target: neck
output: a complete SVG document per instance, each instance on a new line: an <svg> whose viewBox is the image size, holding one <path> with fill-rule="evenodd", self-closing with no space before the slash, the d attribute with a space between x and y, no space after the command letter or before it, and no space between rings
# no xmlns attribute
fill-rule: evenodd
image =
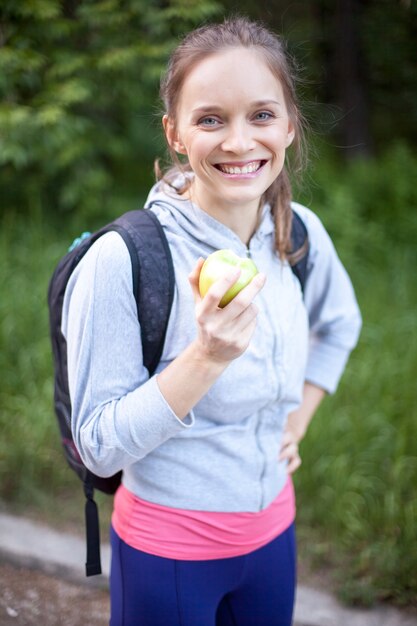
<svg viewBox="0 0 417 626"><path fill-rule="evenodd" d="M191 186L187 194L190 200L206 213L233 231L247 247L251 238L255 232L259 224L262 206L260 200L255 201L245 206L233 204L227 205L221 205L214 201L211 203L199 201L198 192Z"/></svg>

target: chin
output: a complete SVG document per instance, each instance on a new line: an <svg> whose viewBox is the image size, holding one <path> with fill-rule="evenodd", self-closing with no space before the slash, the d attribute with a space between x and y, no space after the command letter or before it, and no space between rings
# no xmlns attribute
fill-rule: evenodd
<svg viewBox="0 0 417 626"><path fill-rule="evenodd" d="M259 203L263 195L268 187L266 189L263 185L262 187L251 192L242 193L242 190L236 190L236 193L232 193L225 191L225 193L221 195L221 200L229 204L244 205L256 203Z"/></svg>

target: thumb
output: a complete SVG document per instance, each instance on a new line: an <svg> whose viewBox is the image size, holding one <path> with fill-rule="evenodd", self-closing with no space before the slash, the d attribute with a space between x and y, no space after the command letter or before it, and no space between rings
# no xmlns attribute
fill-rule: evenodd
<svg viewBox="0 0 417 626"><path fill-rule="evenodd" d="M201 301L201 298L199 288L199 278L201 270L205 260L204 258L200 257L197 262L191 273L189 274L188 279L192 289L195 301L197 303Z"/></svg>

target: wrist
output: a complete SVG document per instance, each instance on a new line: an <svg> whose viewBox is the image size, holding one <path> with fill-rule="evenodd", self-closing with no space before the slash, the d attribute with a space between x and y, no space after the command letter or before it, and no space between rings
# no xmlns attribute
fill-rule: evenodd
<svg viewBox="0 0 417 626"><path fill-rule="evenodd" d="M298 410L292 413L288 416L287 429L291 432L294 439L297 444L301 442L305 435L310 421L309 417L303 412L302 408L299 408Z"/></svg>
<svg viewBox="0 0 417 626"><path fill-rule="evenodd" d="M220 362L208 357L197 341L194 341L182 352L164 369L157 376L159 389L172 410L179 419L183 419L195 405L207 392L227 366L228 362Z"/></svg>
<svg viewBox="0 0 417 626"><path fill-rule="evenodd" d="M188 347L185 352L188 353L188 357L193 361L198 371L204 371L209 375L215 376L220 375L229 364L231 360L222 359L210 352L199 339L195 339Z"/></svg>
<svg viewBox="0 0 417 626"><path fill-rule="evenodd" d="M304 438L306 433L306 427L298 426L293 429L295 439L298 445L299 445Z"/></svg>

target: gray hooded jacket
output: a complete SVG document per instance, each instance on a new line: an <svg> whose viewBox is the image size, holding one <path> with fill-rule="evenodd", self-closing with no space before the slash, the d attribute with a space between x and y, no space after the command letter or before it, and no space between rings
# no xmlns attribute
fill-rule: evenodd
<svg viewBox="0 0 417 626"><path fill-rule="evenodd" d="M122 238L117 233L108 233L95 243L77 267L66 289L62 326L68 345L68 366L73 415L73 436L85 464L97 475L110 476L122 468L124 486L138 496L153 503L185 509L231 512L255 512L267 507L278 494L286 480L285 465L278 461L281 439L288 413L296 409L301 400L304 380L308 380L331 393L336 389L350 352L356 344L361 326L361 317L350 281L321 222L311 210L296 204L292 205L306 223L310 238L309 275L303 298L299 283L287 263L282 263L274 250L274 225L269 209L265 206L259 228L247 248L234 232L178 195L169 193L160 182L151 190L146 209L154 211L163 225L172 252L176 276L175 293L164 350L157 372L163 369L194 339L196 332L193 295L187 278L198 258L221 248L230 248L242 257L249 252L258 268L268 276L265 286L255 300L260 310L255 333L245 353L233 361L183 422L174 414L159 390L156 374L150 378L142 360L140 331L133 294L130 258Z"/></svg>

